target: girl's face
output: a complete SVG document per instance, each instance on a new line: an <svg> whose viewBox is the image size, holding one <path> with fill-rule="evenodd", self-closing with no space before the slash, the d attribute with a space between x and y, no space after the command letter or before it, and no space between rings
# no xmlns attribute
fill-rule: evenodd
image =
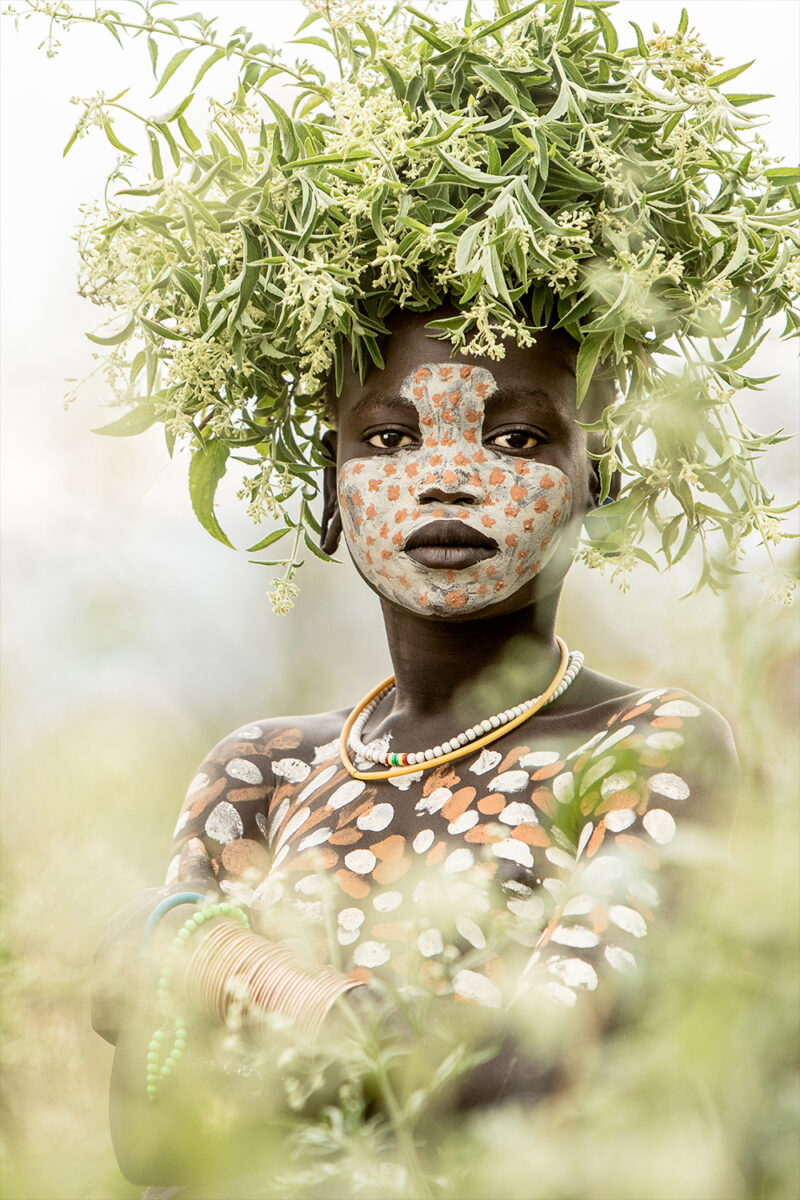
<svg viewBox="0 0 800 1200"><path fill-rule="evenodd" d="M553 338L526 351L509 345L504 360L449 358L449 345L429 338L423 329L429 315L405 318L390 340L385 370L371 372L364 384L349 375L340 401L337 497L346 543L357 569L377 594L406 610L429 617L467 617L514 610L531 601L534 580L561 547L567 549L589 504L589 468L583 431L575 424L574 377L555 355Z"/></svg>

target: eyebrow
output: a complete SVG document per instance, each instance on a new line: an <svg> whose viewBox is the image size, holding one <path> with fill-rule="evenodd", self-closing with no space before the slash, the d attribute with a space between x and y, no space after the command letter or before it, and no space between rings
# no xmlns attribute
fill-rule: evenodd
<svg viewBox="0 0 800 1200"><path fill-rule="evenodd" d="M350 417L361 418L373 410L384 408L401 408L416 419L419 413L413 402L403 397L396 390L376 388L372 390L355 401L350 410Z"/></svg>
<svg viewBox="0 0 800 1200"><path fill-rule="evenodd" d="M539 417L546 416L563 428L566 424L565 417L552 394L542 389L524 384L511 384L497 388L485 398L485 411L488 417L490 409L517 404L533 407ZM360 422L373 416L383 416L387 408L394 410L398 419L404 419L416 425L420 415L415 404L404 397L395 389L383 388L378 385L354 402L350 411L350 418Z"/></svg>

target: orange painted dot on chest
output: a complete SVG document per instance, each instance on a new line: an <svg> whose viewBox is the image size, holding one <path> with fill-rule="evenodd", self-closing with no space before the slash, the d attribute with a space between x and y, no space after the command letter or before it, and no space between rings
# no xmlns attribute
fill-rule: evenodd
<svg viewBox="0 0 800 1200"><path fill-rule="evenodd" d="M476 365L420 364L403 382L400 395L415 406L422 436L417 443L367 458L347 460L340 468L338 492L347 545L359 570L381 595L413 611L442 616L477 612L496 602L498 595L512 594L542 570L552 556L571 513L570 481L556 467L518 458L482 442L485 402L497 388L491 370ZM377 526L388 553L376 558L367 539ZM558 495L558 505L550 504L549 495Z"/></svg>

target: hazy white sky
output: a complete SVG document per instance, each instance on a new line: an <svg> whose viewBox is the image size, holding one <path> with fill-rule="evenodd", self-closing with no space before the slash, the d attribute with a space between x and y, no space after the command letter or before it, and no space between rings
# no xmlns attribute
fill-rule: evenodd
<svg viewBox="0 0 800 1200"><path fill-rule="evenodd" d="M306 597L288 621L273 619L264 598L267 575L209 539L192 517L185 485L185 458L169 464L156 429L141 439L120 441L94 437L87 430L104 422L102 383L91 384L83 402L63 413L64 376L83 376L92 366L91 349L82 332L95 326L98 313L75 295L75 256L71 238L79 203L96 195L116 154L98 137L80 141L65 161L60 155L77 115L68 98L118 90L129 84L147 96L151 78L142 45L117 48L107 32L80 28L65 36L61 54L49 61L37 47L46 32L40 17L15 28L7 18L2 23L2 244L3 518L6 528L4 633L10 645L7 673L35 707L111 696L121 676L131 693L152 694L172 711L209 681L229 698L242 689L249 696L262 687L266 667L280 705L283 673L318 618L312 594L324 585L337 622L358 606L359 640L380 639L375 605L364 604L347 568L304 570ZM730 65L757 59L741 82L742 90L775 93L763 107L772 117L767 140L788 161L797 161L799 4L791 0L688 0L690 18L710 47ZM270 45L289 38L305 11L293 0L190 0L179 7L218 16L223 31L245 23ZM759 428L784 424L797 386L793 352L774 343L765 349L755 373L782 370L784 381L753 402L748 416ZM674 29L682 6L679 0L621 0L614 18L620 30L630 20ZM385 663L382 650L363 656L344 698L377 678ZM243 545L249 534L230 495L222 495L221 515ZM791 472L792 449L775 456L777 485ZM342 700L339 682L319 680L315 681L334 703ZM257 654L242 655L242 629L255 639ZM152 101L157 112L168 108L172 90ZM670 584L658 594L669 603L677 589ZM93 5L73 0L73 9L90 11ZM210 628L201 657L196 649ZM462 0L447 7L461 14Z"/></svg>

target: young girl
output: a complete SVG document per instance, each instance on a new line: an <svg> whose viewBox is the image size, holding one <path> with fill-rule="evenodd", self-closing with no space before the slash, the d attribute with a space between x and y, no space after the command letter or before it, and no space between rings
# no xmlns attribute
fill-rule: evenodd
<svg viewBox="0 0 800 1200"><path fill-rule="evenodd" d="M398 314L384 347L385 366L360 378L347 370L327 442L337 465L327 468L323 548L332 553L341 536L363 580L380 598L395 675L352 710L258 721L232 732L202 763L180 812L164 895L204 894L241 903L256 937L223 911L187 939L184 1011L225 1019L242 984L245 1023L259 1024L259 1005L316 1028L334 1001L353 985L413 998L426 993L502 1010L531 991L569 1008L583 992L609 991L604 976L630 973L659 895L659 865L678 828L723 820L735 760L730 730L721 716L693 697L672 688L641 689L592 671L556 637L557 602L583 520L596 505L600 487L584 430L575 418L574 354L561 336L543 330L529 349L509 344L502 360L454 354L425 327L434 314ZM156 1045L147 1079L141 1038L117 1055L114 1135L123 1169L135 1180L175 1167L154 1161L157 1122L140 1117L145 1091L159 1104L175 1084ZM536 1064L507 1046L463 1085L459 1105L492 1104L533 1094L543 1086ZM481 705L477 684L494 676L499 712ZM303 962L275 949L285 935L303 944ZM596 384L592 402L602 405L608 391ZM113 938L99 960L116 952Z"/></svg>

